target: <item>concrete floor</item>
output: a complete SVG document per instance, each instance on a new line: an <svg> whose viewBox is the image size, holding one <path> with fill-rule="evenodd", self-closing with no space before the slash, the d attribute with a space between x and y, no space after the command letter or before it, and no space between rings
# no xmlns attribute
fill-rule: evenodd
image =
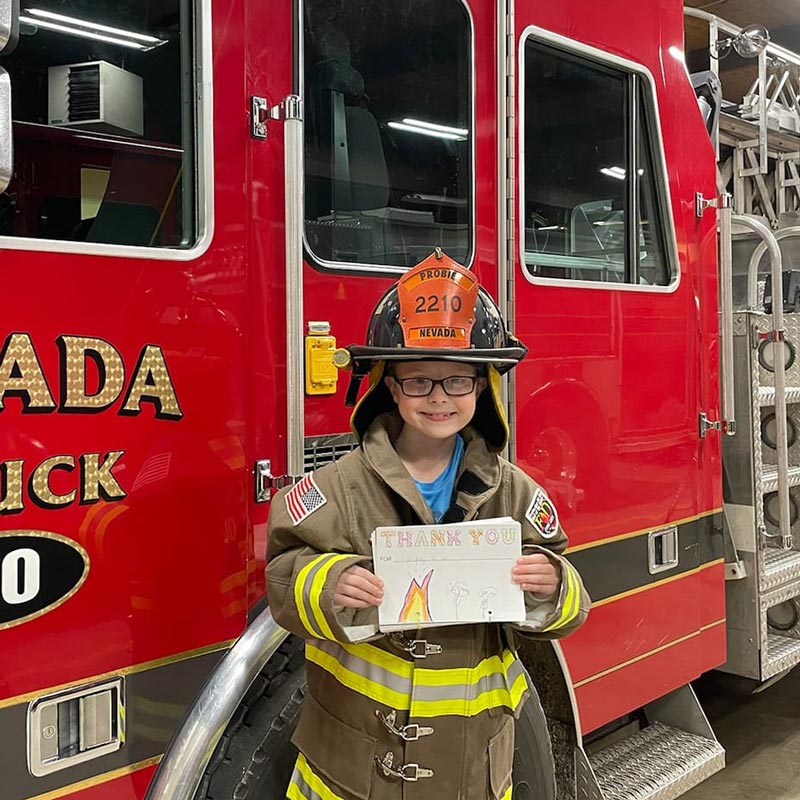
<svg viewBox="0 0 800 800"><path fill-rule="evenodd" d="M727 767L682 797L686 800L800 800L800 668L796 668L786 677L774 685L757 694L752 694L753 683L719 673L707 675L695 686L700 701L718 738L726 750Z"/></svg>

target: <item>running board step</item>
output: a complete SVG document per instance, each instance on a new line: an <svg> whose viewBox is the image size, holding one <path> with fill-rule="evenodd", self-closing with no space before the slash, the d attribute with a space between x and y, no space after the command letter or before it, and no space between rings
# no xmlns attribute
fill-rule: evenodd
<svg viewBox="0 0 800 800"><path fill-rule="evenodd" d="M645 706L642 711L648 723L646 727L589 755L580 747L576 747L576 797L580 800L674 800L725 766L725 751L716 739L691 686L687 684Z"/></svg>
<svg viewBox="0 0 800 800"><path fill-rule="evenodd" d="M724 750L718 742L656 722L636 734L608 747L589 758L603 800L670 800L678 797L724 767Z"/></svg>

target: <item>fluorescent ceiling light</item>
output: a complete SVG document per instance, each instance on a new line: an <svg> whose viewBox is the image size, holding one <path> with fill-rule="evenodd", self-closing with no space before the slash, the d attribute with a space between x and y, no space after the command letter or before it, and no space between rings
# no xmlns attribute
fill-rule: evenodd
<svg viewBox="0 0 800 800"><path fill-rule="evenodd" d="M618 166L612 166L610 167L602 167L599 171L606 176L620 180L625 180L626 176L626 170ZM639 169L636 173L640 176L644 175L644 169Z"/></svg>
<svg viewBox="0 0 800 800"><path fill-rule="evenodd" d="M404 118L402 122L407 125L420 128L447 133L455 134L461 137L466 137L469 133L468 129L457 128L424 121L411 118Z"/></svg>
<svg viewBox="0 0 800 800"><path fill-rule="evenodd" d="M40 9L27 9L26 13L33 15L38 18L43 18L70 25L116 35L150 44L159 44L163 41L155 37L109 26ZM42 22L42 27L46 27Z"/></svg>
<svg viewBox="0 0 800 800"><path fill-rule="evenodd" d="M87 30L82 30L62 25L48 21L31 17L20 15L20 22L27 23L39 27L81 37L109 43L116 44L134 49L141 50L145 50L145 45L140 43L94 33Z"/></svg>
<svg viewBox="0 0 800 800"><path fill-rule="evenodd" d="M604 167L600 169L600 172L606 176L620 180L624 180L626 176L626 170L620 167L616 166L610 167Z"/></svg>
<svg viewBox="0 0 800 800"><path fill-rule="evenodd" d="M449 132L435 130L408 124L401 122L391 121L387 123L389 127L407 132L411 132L431 137L449 140L456 140L463 141L466 137L460 134Z"/></svg>

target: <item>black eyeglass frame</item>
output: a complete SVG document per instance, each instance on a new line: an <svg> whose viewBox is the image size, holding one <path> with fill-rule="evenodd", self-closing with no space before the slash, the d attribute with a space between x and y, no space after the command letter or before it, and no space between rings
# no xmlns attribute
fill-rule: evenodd
<svg viewBox="0 0 800 800"><path fill-rule="evenodd" d="M437 385L441 385L444 392L447 396L454 397L460 397L467 396L474 392L479 376L454 375L448 376L443 379L433 379L422 377L411 377L402 379L392 376L394 381L399 385L402 393L408 397L426 397L431 395ZM409 394L404 386L405 383L411 381L426 381L430 383L430 387L427 392L416 394ZM454 379L459 381L463 380L467 380L471 381L471 385L468 391L454 393L448 390L446 383Z"/></svg>

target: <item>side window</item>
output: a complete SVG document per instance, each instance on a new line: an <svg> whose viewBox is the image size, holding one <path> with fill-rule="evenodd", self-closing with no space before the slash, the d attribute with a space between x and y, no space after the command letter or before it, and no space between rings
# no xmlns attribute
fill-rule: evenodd
<svg viewBox="0 0 800 800"><path fill-rule="evenodd" d="M197 227L194 87L193 83L193 25L190 0L165 0L156 4L140 0L120 3L109 0L22 0L19 44L12 54L1 60L11 77L14 156L14 174L7 191L0 196L0 236L153 247L184 248L195 244Z"/></svg>
<svg viewBox="0 0 800 800"><path fill-rule="evenodd" d="M524 105L522 210L524 229L523 267L531 277L662 287L674 278L666 245L667 197L663 179L664 171L654 125L656 116L650 85L642 74L569 52L530 38L524 44Z"/></svg>
<svg viewBox="0 0 800 800"><path fill-rule="evenodd" d="M304 7L305 190L305 237L312 259L329 267L355 268L406 267L415 264L439 246L460 263L469 263L472 252L472 37L470 17L461 0L407 0L401 3L369 0L306 0Z"/></svg>

